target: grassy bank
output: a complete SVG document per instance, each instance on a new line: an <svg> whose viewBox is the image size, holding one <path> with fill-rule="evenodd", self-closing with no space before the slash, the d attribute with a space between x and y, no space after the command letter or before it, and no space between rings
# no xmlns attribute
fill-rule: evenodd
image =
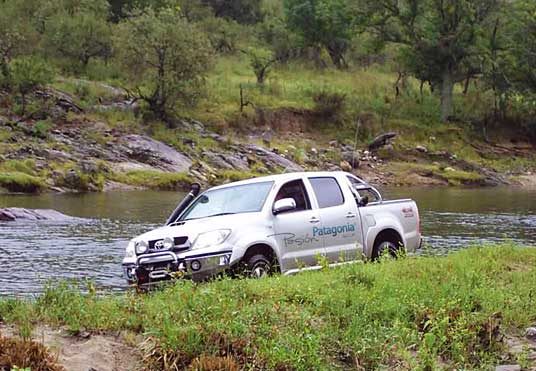
<svg viewBox="0 0 536 371"><path fill-rule="evenodd" d="M18 325L23 335L28 336L35 324L43 322L67 328L75 332L82 330L99 332L124 331L124 338L133 342L136 334L143 334L145 340L142 346L148 367L152 369L215 369L215 365L226 365L227 369L327 370L331 369L424 368L485 368L497 364L506 351L501 339L504 334L521 336L524 329L536 322L534 295L536 284L536 249L503 246L497 247L477 247L445 257L423 257L344 267L338 269L306 273L291 277L278 276L262 280L223 280L202 284L179 282L174 286L145 295L131 293L104 297L97 296L90 284L88 295L65 284L47 290L35 301L4 299L0 301L0 316L4 322Z"/></svg>

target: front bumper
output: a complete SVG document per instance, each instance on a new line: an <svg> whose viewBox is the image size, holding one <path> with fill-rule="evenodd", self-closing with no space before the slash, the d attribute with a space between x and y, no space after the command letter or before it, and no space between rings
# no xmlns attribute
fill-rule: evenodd
<svg viewBox="0 0 536 371"><path fill-rule="evenodd" d="M230 267L231 250L227 250L210 253L179 255L170 251L139 255L135 263L123 263L124 276L129 283L141 286L148 285L176 278L189 278L195 281L201 281L225 271Z"/></svg>

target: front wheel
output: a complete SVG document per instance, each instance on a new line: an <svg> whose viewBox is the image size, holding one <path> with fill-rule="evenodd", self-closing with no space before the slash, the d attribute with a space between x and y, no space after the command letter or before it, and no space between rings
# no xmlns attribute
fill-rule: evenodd
<svg viewBox="0 0 536 371"><path fill-rule="evenodd" d="M246 260L244 270L244 276L246 277L259 279L268 276L272 274L273 270L273 266L269 259L265 257L265 256L261 254L257 254L252 256Z"/></svg>

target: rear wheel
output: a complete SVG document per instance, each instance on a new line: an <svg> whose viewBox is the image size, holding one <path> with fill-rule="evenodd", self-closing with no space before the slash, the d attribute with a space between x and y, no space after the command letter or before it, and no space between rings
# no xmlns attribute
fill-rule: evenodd
<svg viewBox="0 0 536 371"><path fill-rule="evenodd" d="M244 270L243 272L245 277L254 278L259 279L257 278L262 278L271 275L273 272L273 266L268 258L261 254L257 254L248 258L245 262Z"/></svg>
<svg viewBox="0 0 536 371"><path fill-rule="evenodd" d="M375 245L372 256L372 260L375 261L381 257L385 255L393 258L397 258L402 247L391 241L381 241Z"/></svg>

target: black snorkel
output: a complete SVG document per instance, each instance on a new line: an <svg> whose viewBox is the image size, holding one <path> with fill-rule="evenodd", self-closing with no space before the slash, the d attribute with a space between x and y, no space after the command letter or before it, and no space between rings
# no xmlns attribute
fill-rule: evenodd
<svg viewBox="0 0 536 371"><path fill-rule="evenodd" d="M192 183L190 191L184 199L180 202L171 215L167 220L165 225L168 225L174 222L180 215L190 204L199 194L202 186L198 183Z"/></svg>

